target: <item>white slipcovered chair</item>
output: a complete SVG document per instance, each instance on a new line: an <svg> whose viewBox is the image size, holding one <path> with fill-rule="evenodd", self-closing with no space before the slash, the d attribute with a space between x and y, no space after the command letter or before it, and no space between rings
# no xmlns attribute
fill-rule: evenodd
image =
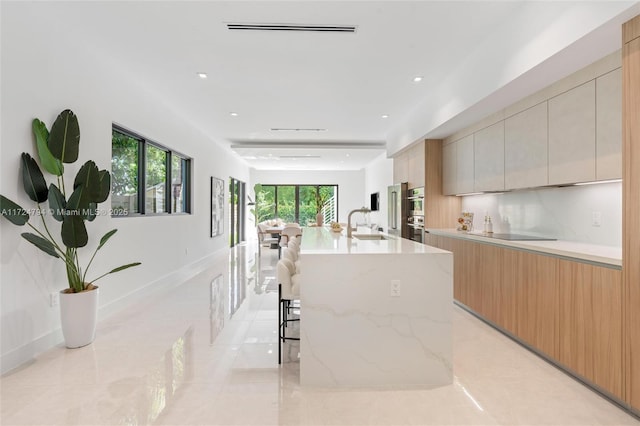
<svg viewBox="0 0 640 426"><path fill-rule="evenodd" d="M278 238L272 236L266 231L270 227L265 223L260 223L257 225L258 241L259 254L263 245L269 247L273 244L278 244Z"/></svg>
<svg viewBox="0 0 640 426"><path fill-rule="evenodd" d="M300 262L298 254L296 250L290 246L286 248L282 249L282 257L280 258L288 260L294 265L294 273L299 275L300 271Z"/></svg>
<svg viewBox="0 0 640 426"><path fill-rule="evenodd" d="M295 226L290 224L283 229L280 235L279 249L280 251L283 247L287 247L290 240L295 237L302 235L302 231L299 225Z"/></svg>
<svg viewBox="0 0 640 426"><path fill-rule="evenodd" d="M298 253L300 252L300 243L301 237L292 237L289 242L288 247L294 250Z"/></svg>
<svg viewBox="0 0 640 426"><path fill-rule="evenodd" d="M288 317L293 301L299 300L300 294L300 276L295 273L295 267L291 261L287 259L282 259L276 264L276 269L279 291L279 313L278 317L279 331L279 346L278 350L279 364L281 364L281 351L282 343L286 340L300 340L299 338L286 336L287 323L293 321L299 321L299 319L289 319Z"/></svg>

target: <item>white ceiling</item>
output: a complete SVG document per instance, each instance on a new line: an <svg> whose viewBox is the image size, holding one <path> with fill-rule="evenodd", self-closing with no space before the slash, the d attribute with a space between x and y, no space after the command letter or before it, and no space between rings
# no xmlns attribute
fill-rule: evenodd
<svg viewBox="0 0 640 426"><path fill-rule="evenodd" d="M93 54L126 65L126 72L215 140L231 147L253 167L263 169L359 169L387 149L391 154L424 136L442 137L485 116L620 47L620 23L640 12L640 2L593 1L571 2L465 1L285 1L51 2L38 3L38 8L49 7L49 18L61 21L56 30L79 38ZM358 29L351 34L284 32L230 31L225 25L230 22L353 25ZM323 131L272 131L271 128L319 129ZM197 72L207 72L207 79L198 78ZM411 80L416 76L424 77L420 84Z"/></svg>

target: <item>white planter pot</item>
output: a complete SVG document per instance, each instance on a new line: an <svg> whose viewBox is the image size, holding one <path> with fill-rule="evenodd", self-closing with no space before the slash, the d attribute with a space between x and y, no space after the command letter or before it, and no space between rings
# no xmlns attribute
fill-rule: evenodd
<svg viewBox="0 0 640 426"><path fill-rule="evenodd" d="M65 344L67 348L76 348L88 345L94 340L97 321L98 291L97 287L93 290L76 293L60 293L60 309L62 330L65 340Z"/></svg>

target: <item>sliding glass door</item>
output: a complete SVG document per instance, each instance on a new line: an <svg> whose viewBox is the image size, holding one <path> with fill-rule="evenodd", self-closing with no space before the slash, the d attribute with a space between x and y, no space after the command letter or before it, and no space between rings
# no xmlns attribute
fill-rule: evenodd
<svg viewBox="0 0 640 426"><path fill-rule="evenodd" d="M321 209L325 223L338 220L338 185L263 185L259 184L255 186L256 196L256 223L271 219L278 218L285 222L296 222L304 226L315 223L318 210L318 199L325 201Z"/></svg>

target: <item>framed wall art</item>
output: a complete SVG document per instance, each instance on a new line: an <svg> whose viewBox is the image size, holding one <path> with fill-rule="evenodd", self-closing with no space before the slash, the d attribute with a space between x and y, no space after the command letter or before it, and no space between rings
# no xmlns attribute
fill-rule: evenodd
<svg viewBox="0 0 640 426"><path fill-rule="evenodd" d="M224 181L215 177L211 177L211 221L210 236L215 237L223 234L224 230Z"/></svg>

